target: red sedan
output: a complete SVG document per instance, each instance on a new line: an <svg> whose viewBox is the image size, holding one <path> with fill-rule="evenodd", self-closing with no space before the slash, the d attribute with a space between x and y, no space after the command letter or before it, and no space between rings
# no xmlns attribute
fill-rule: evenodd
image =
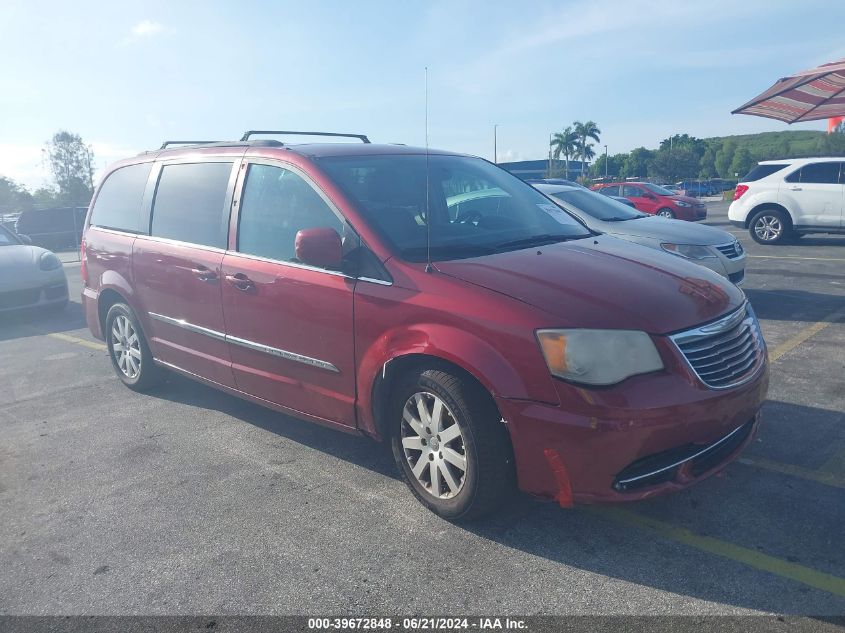
<svg viewBox="0 0 845 633"><path fill-rule="evenodd" d="M706 219L707 213L705 205L695 198L679 195L667 189L651 183L638 182L595 184L592 189L608 196L620 196L631 200L636 208L643 212L670 218L674 218L691 221L698 221Z"/></svg>

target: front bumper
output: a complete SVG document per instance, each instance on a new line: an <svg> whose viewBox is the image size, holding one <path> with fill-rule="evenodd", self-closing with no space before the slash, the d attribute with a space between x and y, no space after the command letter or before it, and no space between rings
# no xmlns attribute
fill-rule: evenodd
<svg viewBox="0 0 845 633"><path fill-rule="evenodd" d="M734 284L739 285L744 281L747 258L745 253L738 257L734 258L730 258L720 253L715 257L692 261L709 269L725 277Z"/></svg>
<svg viewBox="0 0 845 633"><path fill-rule="evenodd" d="M0 292L0 313L60 305L68 302L68 288L66 279L62 279L31 288Z"/></svg>
<svg viewBox="0 0 845 633"><path fill-rule="evenodd" d="M533 495L556 499L563 505L631 501L685 488L715 473L736 457L755 435L760 419L759 412L768 388L768 364L764 363L753 379L735 388L723 390L708 389L691 376L663 373L633 377L614 387L603 389L586 389L558 381L556 385L563 406L497 398L497 403L509 429L513 446L520 489ZM635 485L620 485L621 481L667 467L658 476L647 478ZM725 438L736 431L738 436L729 443Z"/></svg>

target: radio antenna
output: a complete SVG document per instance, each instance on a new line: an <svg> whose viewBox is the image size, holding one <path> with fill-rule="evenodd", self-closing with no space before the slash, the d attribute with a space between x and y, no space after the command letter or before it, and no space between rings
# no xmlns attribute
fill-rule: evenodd
<svg viewBox="0 0 845 633"><path fill-rule="evenodd" d="M432 265L431 254L431 222L432 220L430 210L430 179L429 156L428 114L428 69L426 65L425 70L425 118L426 182L425 202L426 208L425 216L426 224L426 262L425 273L432 273L434 269Z"/></svg>

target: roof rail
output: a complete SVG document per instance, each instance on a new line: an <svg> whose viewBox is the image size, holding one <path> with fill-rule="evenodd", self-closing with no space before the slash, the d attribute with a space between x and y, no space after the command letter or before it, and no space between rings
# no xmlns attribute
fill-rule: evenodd
<svg viewBox="0 0 845 633"><path fill-rule="evenodd" d="M171 145L204 145L216 143L219 141L184 141L178 140L176 141L167 141L163 142L159 149L163 150L164 149Z"/></svg>
<svg viewBox="0 0 845 633"><path fill-rule="evenodd" d="M366 135L358 134L352 134L329 132L313 132L293 131L271 130L249 130L242 135L241 141L248 141L250 136L259 134L286 135L324 136L331 137L356 138L369 145L370 141Z"/></svg>

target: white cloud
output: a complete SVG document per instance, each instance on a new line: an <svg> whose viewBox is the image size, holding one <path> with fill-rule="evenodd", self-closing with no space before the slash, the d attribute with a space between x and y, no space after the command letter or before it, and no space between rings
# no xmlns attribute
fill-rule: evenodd
<svg viewBox="0 0 845 633"><path fill-rule="evenodd" d="M0 176L8 177L32 189L37 188L45 184L49 176L48 171L43 163L42 156L43 146L39 145L16 144L12 143L0 143Z"/></svg>
<svg viewBox="0 0 845 633"><path fill-rule="evenodd" d="M139 37L145 37L154 35L159 33L163 30L163 26L160 23L149 20L143 20L131 28L131 31L134 36Z"/></svg>
<svg viewBox="0 0 845 633"><path fill-rule="evenodd" d="M155 36L164 32L164 27L161 23L145 19L132 26L128 35L121 40L121 45L125 46L141 39Z"/></svg>

